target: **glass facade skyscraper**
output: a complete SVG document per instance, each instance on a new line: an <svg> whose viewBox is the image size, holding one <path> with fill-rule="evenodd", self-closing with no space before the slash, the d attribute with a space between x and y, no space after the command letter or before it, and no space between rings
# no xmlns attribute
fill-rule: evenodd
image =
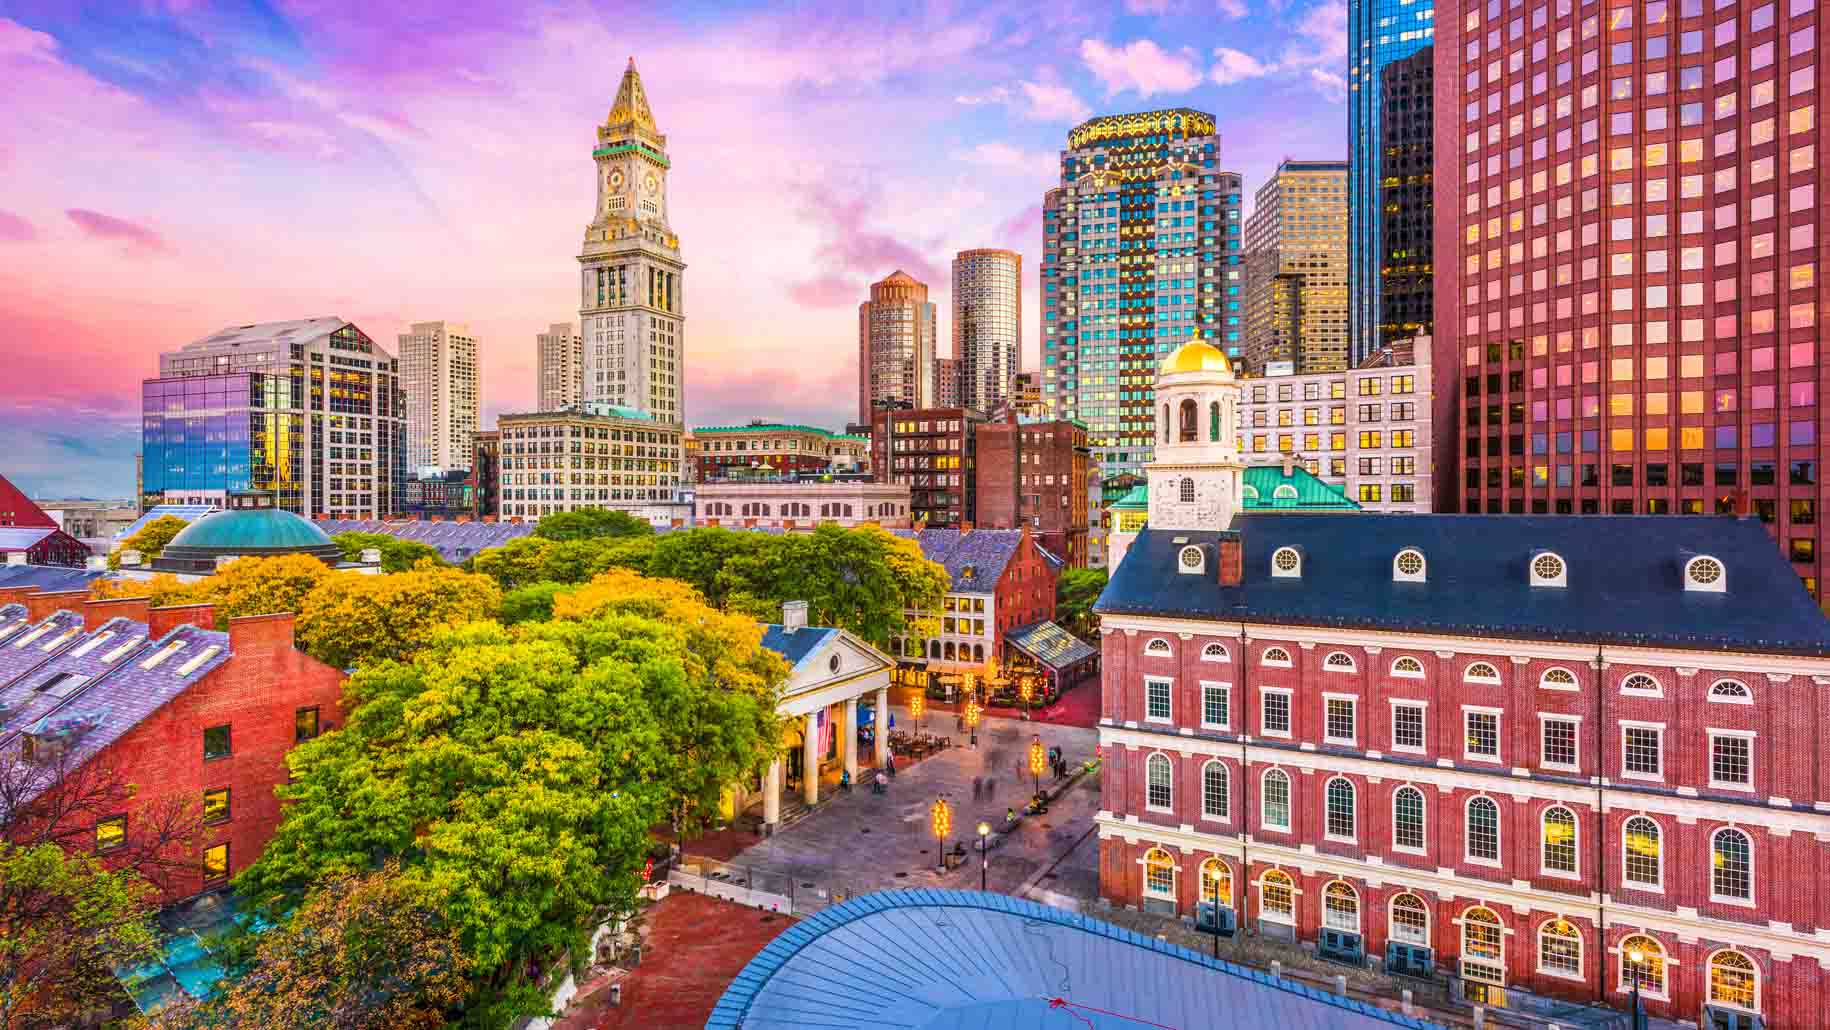
<svg viewBox="0 0 1830 1030"><path fill-rule="evenodd" d="M288 412L301 406L292 397L293 380L286 376L251 373L146 380L143 384L144 492L147 506L185 498L216 504L230 492L257 490L273 492L280 507L297 512L302 502L303 415Z"/></svg>
<svg viewBox="0 0 1830 1030"><path fill-rule="evenodd" d="M1349 0L1349 233L1350 237L1349 328L1351 358L1357 363L1380 346L1382 271L1386 252L1381 241L1382 208L1383 98L1384 71L1390 63L1406 58L1431 45L1434 37L1434 6L1431 0Z"/></svg>

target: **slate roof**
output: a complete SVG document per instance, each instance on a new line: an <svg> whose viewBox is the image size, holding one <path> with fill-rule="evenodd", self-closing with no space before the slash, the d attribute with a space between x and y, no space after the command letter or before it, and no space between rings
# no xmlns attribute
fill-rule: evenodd
<svg viewBox="0 0 1830 1030"><path fill-rule="evenodd" d="M1257 623L1330 626L1581 642L1830 656L1830 625L1757 520L1725 517L1439 515L1362 513L1350 518L1319 519L1297 514L1252 513L1236 516L1232 531L1141 531L1095 606L1100 614L1144 614ZM1684 591L1682 565L1698 554L1714 555L1726 568L1725 592ZM1243 583L1221 586L1213 573L1217 543L1235 532L1243 541ZM1526 565L1541 550L1553 551L1567 563L1567 588L1532 587ZM1426 557L1426 583L1393 582L1392 560L1405 547L1418 547ZM1302 554L1301 578L1272 578L1269 556L1286 545ZM1178 574L1178 552L1188 543L1209 551L1205 575Z"/></svg>
<svg viewBox="0 0 1830 1030"><path fill-rule="evenodd" d="M920 1027L930 1030L1133 1030L1144 1025L1182 1028L1259 1027L1281 1030L1373 1030L1384 1027L1430 1028L1431 1024L1220 960L1087 917L1002 895L956 890L912 889L865 894L797 922L778 936L739 973L706 1022L707 1030L769 1030L817 1026L867 1030Z"/></svg>
<svg viewBox="0 0 1830 1030"><path fill-rule="evenodd" d="M55 566L25 564L21 565L0 565L0 588L30 586L48 592L84 589L95 579L107 577L110 573L100 570L90 570Z"/></svg>
<svg viewBox="0 0 1830 1030"><path fill-rule="evenodd" d="M1011 630L1005 634L1005 641L1032 658L1056 670L1066 669L1097 656L1099 652L1052 621L1042 621Z"/></svg>
<svg viewBox="0 0 1830 1030"><path fill-rule="evenodd" d="M47 537L59 532L55 527L0 527L0 552L26 550L36 545Z"/></svg>
<svg viewBox="0 0 1830 1030"><path fill-rule="evenodd" d="M779 654L788 662L792 670L798 670L803 663L815 655L829 642L837 638L840 631L833 628L805 627L789 632L781 624L764 624L765 631L762 646Z"/></svg>
<svg viewBox="0 0 1830 1030"><path fill-rule="evenodd" d="M326 519L314 523L329 536L350 532L380 533L400 539L419 541L435 548L443 560L458 564L484 548L501 546L516 538L532 535L536 526L532 523L508 523L404 521L390 522L375 520L344 520Z"/></svg>
<svg viewBox="0 0 1830 1030"><path fill-rule="evenodd" d="M951 577L950 592L988 594L994 592L1005 568L1017 551L1022 539L1022 530L977 529L964 533L956 529L927 529L923 530L891 530L894 535L917 541L925 558L942 565Z"/></svg>

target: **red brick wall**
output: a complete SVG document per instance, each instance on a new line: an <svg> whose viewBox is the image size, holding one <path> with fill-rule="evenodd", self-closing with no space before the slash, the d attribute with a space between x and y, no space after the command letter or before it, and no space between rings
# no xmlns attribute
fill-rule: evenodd
<svg viewBox="0 0 1830 1030"><path fill-rule="evenodd" d="M1003 656L1003 640L1005 633L1013 629L1055 617L1057 573L1041 555L1032 539L1025 538L1006 567L995 592L997 654L1001 660Z"/></svg>

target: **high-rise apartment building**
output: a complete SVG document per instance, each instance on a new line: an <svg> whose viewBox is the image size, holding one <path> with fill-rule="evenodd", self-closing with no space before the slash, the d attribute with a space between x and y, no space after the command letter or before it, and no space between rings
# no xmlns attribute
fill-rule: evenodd
<svg viewBox="0 0 1830 1030"><path fill-rule="evenodd" d="M963 405L962 399L964 391L961 360L956 358L937 358L933 361L933 390L930 396L933 404L938 407L958 407Z"/></svg>
<svg viewBox="0 0 1830 1030"><path fill-rule="evenodd" d="M951 264L952 351L959 365L960 397L956 404L988 411L1003 403L1020 368L1022 340L1022 261L1020 253L999 249L975 249L958 252Z"/></svg>
<svg viewBox="0 0 1830 1030"><path fill-rule="evenodd" d="M914 521L938 528L957 528L976 519L975 429L986 420L982 414L971 408L878 410L872 423L870 443L871 467L877 481L908 486Z"/></svg>
<svg viewBox="0 0 1830 1030"><path fill-rule="evenodd" d="M1286 159L1255 195L1255 208L1244 229L1247 272L1244 366L1251 373L1340 371L1348 366L1348 270L1347 161L1299 161Z"/></svg>
<svg viewBox="0 0 1830 1030"><path fill-rule="evenodd" d="M1385 89L1388 79L1384 71L1391 63L1408 58L1432 43L1435 13L1431 0L1348 0L1349 71L1349 120L1351 276L1350 333L1353 363L1357 364L1387 341L1381 335L1384 270L1388 248L1380 236L1389 198L1385 187L1387 142Z"/></svg>
<svg viewBox="0 0 1830 1030"><path fill-rule="evenodd" d="M936 307L928 299L928 287L900 269L870 287L870 299L859 306L859 423L871 423L873 406L879 402L900 403L911 408L926 408L934 403L937 327Z"/></svg>
<svg viewBox="0 0 1830 1030"><path fill-rule="evenodd" d="M1240 176L1220 170L1220 141L1212 114L1181 108L1093 118L1072 129L1060 157L1061 183L1044 196L1041 363L1043 397L1053 415L1087 424L1095 459L1115 498L1129 489L1142 466L1151 459L1154 437L1153 384L1159 361L1178 346L1197 336L1238 356L1241 341L1242 257Z"/></svg>
<svg viewBox="0 0 1830 1030"><path fill-rule="evenodd" d="M143 504L181 503L225 505L230 492L271 491L278 506L300 515L345 518L385 518L397 513L407 472L405 399L397 361L354 325L338 317L233 326L160 356L160 376L143 382Z"/></svg>
<svg viewBox="0 0 1830 1030"><path fill-rule="evenodd" d="M1434 221L1433 195L1434 107L1433 49L1428 47L1411 56L1390 62L1382 70L1381 154L1380 197L1381 201L1378 332L1370 347L1349 341L1356 361L1405 341L1433 334L1433 287ZM1355 273L1350 264L1349 285L1353 290Z"/></svg>
<svg viewBox="0 0 1830 1030"><path fill-rule="evenodd" d="M683 269L679 240L667 220L667 179L670 166L665 137L658 129L639 75L631 58L606 122L599 127L593 156L596 166L596 207L578 259L581 267L580 331L583 338L583 401L625 407L677 426L682 422L684 397L684 324Z"/></svg>
<svg viewBox="0 0 1830 1030"><path fill-rule="evenodd" d="M554 411L581 405L583 401L583 340L574 322L552 323L546 332L537 334L536 339L539 410Z"/></svg>
<svg viewBox="0 0 1830 1030"><path fill-rule="evenodd" d="M1826 153L1817 115L1825 89L1818 51L1830 7L1811 2L1711 4L1687 0L1603 9L1556 4L1531 14L1470 2L1443 3L1435 77L1440 95L1436 165L1437 424L1462 426L1460 440L1438 433L1439 505L1483 512L1711 514L1749 507L1768 527L1814 594L1822 574L1825 522L1819 519L1825 442L1818 393L1830 385L1819 323L1826 304L1820 188Z"/></svg>
<svg viewBox="0 0 1830 1030"><path fill-rule="evenodd" d="M412 324L407 332L397 335L401 385L406 395L407 462L410 469L468 470L474 457L473 438L480 424L478 341L466 325L438 321Z"/></svg>

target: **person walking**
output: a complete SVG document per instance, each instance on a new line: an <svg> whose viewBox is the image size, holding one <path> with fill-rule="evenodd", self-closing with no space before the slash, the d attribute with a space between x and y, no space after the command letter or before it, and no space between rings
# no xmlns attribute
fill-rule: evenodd
<svg viewBox="0 0 1830 1030"><path fill-rule="evenodd" d="M981 800L983 786L981 778L975 776L972 783L973 795L974 802Z"/></svg>

